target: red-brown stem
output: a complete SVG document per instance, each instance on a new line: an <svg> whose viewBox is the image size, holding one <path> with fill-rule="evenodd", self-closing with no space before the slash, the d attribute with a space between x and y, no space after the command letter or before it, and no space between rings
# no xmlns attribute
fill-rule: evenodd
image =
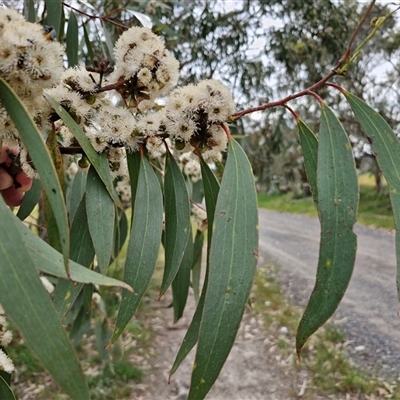
<svg viewBox="0 0 400 400"><path fill-rule="evenodd" d="M144 155L144 145L142 144L139 145L140 154L140 158L143 159Z"/></svg>
<svg viewBox="0 0 400 400"><path fill-rule="evenodd" d="M221 123L221 126L225 132L227 136L229 142L230 140L231 142L232 138L229 128L225 125L227 124Z"/></svg>
<svg viewBox="0 0 400 400"><path fill-rule="evenodd" d="M320 104L323 104L324 102L322 98L316 93L312 91L307 91L305 94L312 96L316 99L317 99Z"/></svg>
<svg viewBox="0 0 400 400"><path fill-rule="evenodd" d="M283 107L285 107L289 112L290 110L290 112L296 120L296 121L300 119L298 115L297 115L293 109L286 104L284 104Z"/></svg>
<svg viewBox="0 0 400 400"><path fill-rule="evenodd" d="M86 16L90 19L99 19L102 21L106 21L122 29L126 30L129 28L128 27L124 25L109 18L109 15L121 10L117 9L112 11L105 16L98 16L89 14L66 3L67 2L62 2L63 5L67 7L76 12Z"/></svg>
<svg viewBox="0 0 400 400"><path fill-rule="evenodd" d="M345 89L344 89L340 86L334 83L330 82L326 83L326 86L329 86L334 88L338 90L342 93L346 92L345 91Z"/></svg>
<svg viewBox="0 0 400 400"><path fill-rule="evenodd" d="M252 107L245 110L240 111L236 113L231 116L231 121L234 121L248 114L258 111L262 111L271 108L275 107L282 106L289 101L303 96L309 94L314 91L319 89L325 85L329 79L338 74L338 70L344 65L349 58L351 51L351 47L362 26L370 13L372 9L375 4L375 0L372 0L363 16L354 31L350 39L347 47L342 56L332 70L318 82L303 90L279 100L267 103L256 107Z"/></svg>

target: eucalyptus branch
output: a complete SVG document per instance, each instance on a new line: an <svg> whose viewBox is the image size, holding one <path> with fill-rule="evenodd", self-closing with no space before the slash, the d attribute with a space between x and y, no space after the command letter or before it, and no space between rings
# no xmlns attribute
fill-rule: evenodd
<svg viewBox="0 0 400 400"><path fill-rule="evenodd" d="M62 2L63 5L68 8L80 14L84 15L90 19L98 19L101 21L105 21L118 27L124 30L128 30L128 27L110 18L110 14L111 15L122 10L122 8L118 8L114 10L113 10L106 15L105 16L101 16L93 15L74 7L69 4L65 2Z"/></svg>
<svg viewBox="0 0 400 400"><path fill-rule="evenodd" d="M359 53L361 49L365 44L376 32L379 27L385 22L387 18L399 9L400 7L396 9L388 15L377 20L374 30L363 42L357 49L353 57L350 59L351 47L360 31L362 26L370 14L376 1L372 0L354 31L350 39L347 47L343 54L331 71L322 78L321 80L307 88L277 101L269 102L259 106L253 107L237 112L230 117L230 121L235 121L245 115L258 111L263 111L267 109L285 105L288 102L294 99L308 95L326 85L327 82L333 77L337 75L343 75L347 68Z"/></svg>

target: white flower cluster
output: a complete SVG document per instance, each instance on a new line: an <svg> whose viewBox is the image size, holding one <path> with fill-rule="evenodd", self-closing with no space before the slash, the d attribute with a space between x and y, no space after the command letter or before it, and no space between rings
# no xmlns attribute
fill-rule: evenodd
<svg viewBox="0 0 400 400"><path fill-rule="evenodd" d="M124 81L124 85L118 90L130 107L138 107L143 100L148 105L148 101L167 94L176 84L179 77L179 63L165 47L160 38L149 29L138 27L132 27L121 35L115 45L114 52L114 56L116 64L114 72L110 76L110 81Z"/></svg>
<svg viewBox="0 0 400 400"><path fill-rule="evenodd" d="M124 199L129 195L124 179L127 173L126 162L126 151L135 151L143 144L152 158L161 159L165 153L165 146L171 146L183 153L191 152L191 156L184 159L183 172L196 181L200 176L199 164L192 160L201 155L207 162L218 160L226 148L228 139L222 125L235 112L235 104L227 87L215 80L205 80L196 85L190 85L174 89L179 77L179 63L166 48L161 38L147 28L133 27L124 32L115 44L114 52L115 66L111 68L108 60L93 60L94 67L77 66L63 71L63 48L58 42L48 40L41 25L26 22L15 10L0 8L0 74L15 90L42 131L54 127L61 146L80 146L63 121L54 119L55 115L41 95L44 90L65 108L85 133L97 152L107 154L113 177L120 181L119 190ZM0 105L0 139L12 145L19 144L18 134L4 107ZM20 143L26 171L33 177L35 171L29 164L29 155ZM163 108L155 102L162 97L166 98Z"/></svg>
<svg viewBox="0 0 400 400"><path fill-rule="evenodd" d="M235 110L235 105L232 96L227 87L218 81L214 80L205 80L196 85L190 85L178 88L173 91L166 102L165 108L166 120L166 130L175 140L175 147L184 151L196 151L201 153L203 158L207 161L212 161L218 159L221 151L226 149L228 139L225 132L221 126Z"/></svg>
<svg viewBox="0 0 400 400"><path fill-rule="evenodd" d="M63 69L63 62L64 48L56 41L47 40L42 25L26 22L17 11L6 8L0 8L0 76L10 85L20 98L39 127L44 130L50 126L47 119L50 112L50 107L40 94L43 89L51 87L57 82ZM18 143L18 133L5 109L0 102L0 139L14 147Z"/></svg>
<svg viewBox="0 0 400 400"><path fill-rule="evenodd" d="M10 344L12 340L13 336L11 331L7 330L8 327L8 323L4 315L4 310L0 304L0 346L4 348ZM0 372L2 370L10 374L14 371L15 367L12 361L0 347Z"/></svg>

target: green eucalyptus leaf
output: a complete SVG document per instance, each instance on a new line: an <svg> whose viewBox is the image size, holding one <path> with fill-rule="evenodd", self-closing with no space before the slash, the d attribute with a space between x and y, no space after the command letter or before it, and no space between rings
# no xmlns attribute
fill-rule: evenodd
<svg viewBox="0 0 400 400"><path fill-rule="evenodd" d="M39 174L53 212L58 230L65 268L68 272L69 244L69 232L67 214L63 193L60 183L57 176L57 172L43 138L23 104L19 99L10 86L0 77L0 100L10 116L19 132L21 138L29 153L35 167Z"/></svg>
<svg viewBox="0 0 400 400"><path fill-rule="evenodd" d="M202 257L202 253L204 242L204 232L197 230L193 246L193 254L192 277L192 284L194 295L196 302L200 301L199 300L200 294L200 281L201 271Z"/></svg>
<svg viewBox="0 0 400 400"><path fill-rule="evenodd" d="M103 286L113 286L123 288L133 292L133 289L127 284L116 279L99 274L75 262L70 261L70 276L67 275L65 270L63 267L63 259L61 254L55 250L31 231L14 216L19 223L16 223L16 227L22 239L21 245L27 249L36 268L42 272L51 275L61 278L66 279L70 278L73 282L90 283L97 284Z"/></svg>
<svg viewBox="0 0 400 400"><path fill-rule="evenodd" d="M28 8L29 9L25 10L25 15L28 22L35 23L36 21L36 15L35 4L34 0L29 0Z"/></svg>
<svg viewBox="0 0 400 400"><path fill-rule="evenodd" d="M127 253L124 274L124 281L135 288L135 296L126 291L123 291L115 329L110 342L114 343L120 335L136 310L147 288L154 270L157 259L161 241L163 213L162 198L161 189L157 178L147 159L144 156L141 161L134 207L132 226Z"/></svg>
<svg viewBox="0 0 400 400"><path fill-rule="evenodd" d="M69 16L67 32L66 37L66 49L68 61L68 66L71 67L78 65L78 56L79 40L78 23L77 18L74 12L70 10Z"/></svg>
<svg viewBox="0 0 400 400"><path fill-rule="evenodd" d="M49 296L39 278L36 267L32 260L32 255L24 245L23 238L17 226L22 224L5 205L2 199L0 199L0 214L2 223L8 228L0 230L0 277L0 302L5 310L7 315L14 323L23 337L26 344L36 355L44 367L48 370L55 380L70 397L77 400L90 399L89 393L84 376L74 350L68 339L55 311Z"/></svg>
<svg viewBox="0 0 400 400"><path fill-rule="evenodd" d="M115 189L112 182L109 166L105 154L98 154L93 147L83 131L66 110L49 95L45 91L43 95L70 130L79 143L87 157L96 170L112 198L117 206L121 207L121 202Z"/></svg>
<svg viewBox="0 0 400 400"><path fill-rule="evenodd" d="M186 304L189 291L190 281L190 274L193 263L193 252L194 246L192 237L191 226L189 226L190 232L189 238L187 244L184 255L181 262L178 272L175 277L172 283L173 306L174 312L174 322L176 322L182 317Z"/></svg>
<svg viewBox="0 0 400 400"><path fill-rule="evenodd" d="M89 60L93 60L94 56L94 52L92 47L92 43L90 39L89 38L88 30L87 29L86 24L83 24L84 35L84 39L87 50L87 57Z"/></svg>
<svg viewBox="0 0 400 400"><path fill-rule="evenodd" d="M165 266L163 278L161 286L160 297L163 295L171 284L177 273L182 260L190 233L190 211L189 202L185 180L172 154L167 151L166 160L164 185L165 229Z"/></svg>
<svg viewBox="0 0 400 400"><path fill-rule="evenodd" d="M186 333L181 346L177 354L169 375L170 380L172 376L189 353L196 344L198 340L200 325L203 313L205 297L208 284L209 268L209 258L207 255L207 266L205 279L203 285L202 292L195 312L190 325ZM207 218L209 226L208 233L208 249L210 248L212 233L212 226L214 218L217 200L220 187L218 182L208 165L204 160L200 159L204 192L205 200L206 204Z"/></svg>
<svg viewBox="0 0 400 400"><path fill-rule="evenodd" d="M316 282L305 311L299 324L296 339L296 350L299 355L307 339L332 316L344 295L351 277L355 261L357 243L353 227L356 220L358 201L358 184L352 148L347 135L340 122L330 108L322 103L318 151L317 183L318 189L318 205L321 227L321 235L319 257Z"/></svg>
<svg viewBox="0 0 400 400"><path fill-rule="evenodd" d="M69 214L71 223L73 223L76 211L77 211L86 190L87 172L78 171L73 180L70 188L67 192L67 207Z"/></svg>
<svg viewBox="0 0 400 400"><path fill-rule="evenodd" d="M257 262L258 248L258 228L257 201L254 180L250 164L242 148L233 138L229 143L227 159L216 204L213 226L213 233L210 251L208 281L205 296L203 313L201 321L196 355L193 368L189 399L201 399L205 397L217 378L228 356L235 339L250 292Z"/></svg>
<svg viewBox="0 0 400 400"><path fill-rule="evenodd" d="M114 244L114 239L115 207L113 201L110 196L95 169L91 166L87 177L86 198L87 221L94 248L96 253L98 263L101 272L105 273L109 264Z"/></svg>
<svg viewBox="0 0 400 400"><path fill-rule="evenodd" d="M45 4L47 9L46 22L46 24L54 28L59 38L61 35L61 31L62 9L62 1L60 0L45 0Z"/></svg>
<svg viewBox="0 0 400 400"><path fill-rule="evenodd" d="M39 201L42 191L42 185L40 180L34 179L32 182L32 188L27 192L25 194L22 202L17 213L17 217L21 220L25 220L31 213Z"/></svg>
<svg viewBox="0 0 400 400"><path fill-rule="evenodd" d="M113 262L118 256L125 242L128 235L128 220L125 211L118 208L115 216L114 239L114 245L112 257Z"/></svg>
<svg viewBox="0 0 400 400"><path fill-rule="evenodd" d="M70 255L72 260L85 267L89 267L93 261L95 253L91 235L89 231L87 211L87 206L86 196L84 196L76 213L76 217L73 222L71 229L71 233L70 238L71 242ZM67 281L59 280L54 292L54 305L60 317L63 318L70 309L83 287L83 284L76 284L69 280Z"/></svg>
<svg viewBox="0 0 400 400"><path fill-rule="evenodd" d="M10 387L7 383L3 378L4 377L0 376L0 399L5 400L16 400L16 399Z"/></svg>
<svg viewBox="0 0 400 400"><path fill-rule="evenodd" d="M396 231L396 247L397 269L397 286L398 296L400 300L400 163L400 146L399 139L384 119L363 101L350 93L346 91L344 93L357 119L366 135L370 139L370 143L378 164L388 184L391 203L395 221Z"/></svg>
<svg viewBox="0 0 400 400"><path fill-rule="evenodd" d="M307 125L303 121L299 119L297 121L299 132L300 139L300 143L302 148L304 158L304 162L308 180L311 187L314 203L318 208L318 193L317 176L318 154L318 141L315 135Z"/></svg>

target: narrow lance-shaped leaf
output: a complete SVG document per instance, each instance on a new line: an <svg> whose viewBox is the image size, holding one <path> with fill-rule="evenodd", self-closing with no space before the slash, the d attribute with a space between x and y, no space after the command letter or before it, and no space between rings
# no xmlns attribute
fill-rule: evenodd
<svg viewBox="0 0 400 400"><path fill-rule="evenodd" d="M171 284L177 273L185 251L190 232L189 226L190 224L190 213L189 202L185 180L175 160L170 152L167 152L166 160L164 186L165 220L165 266L163 278L161 286L160 297L163 295Z"/></svg>
<svg viewBox="0 0 400 400"><path fill-rule="evenodd" d="M111 256L114 244L113 240L114 236L115 206L104 185L94 168L90 167L87 179L86 196L86 202L87 220L89 229L101 273L105 273L110 261Z"/></svg>
<svg viewBox="0 0 400 400"><path fill-rule="evenodd" d="M30 22L35 23L36 21L36 15L35 4L34 0L29 0L29 3L27 7L24 11L26 20ZM26 2L25 3L26 5Z"/></svg>
<svg viewBox="0 0 400 400"><path fill-rule="evenodd" d="M4 377L0 376L0 399L5 400L16 400L16 399L10 387L7 383L3 378Z"/></svg>
<svg viewBox="0 0 400 400"><path fill-rule="evenodd" d="M43 208L45 220L46 230L47 231L48 243L58 251L62 250L61 242L58 230L56 217L52 209L46 191L43 194ZM49 133L47 137L46 144L51 156L53 164L55 165L59 182L60 182L61 186L64 195L65 197L65 175L62 156L59 149L58 144L56 133L52 129Z"/></svg>
<svg viewBox="0 0 400 400"><path fill-rule="evenodd" d="M385 120L375 111L363 101L346 91L343 92L363 130L370 140L371 147L376 157L377 162L388 184L391 203L395 221L396 229L396 247L397 269L397 285L398 297L400 300L400 143L398 138Z"/></svg>
<svg viewBox="0 0 400 400"><path fill-rule="evenodd" d="M89 38L88 31L85 23L81 26L83 26L84 34L84 38L87 50L87 57L89 60L93 60L94 56L94 52L92 46L92 44Z"/></svg>
<svg viewBox="0 0 400 400"><path fill-rule="evenodd" d="M323 324L332 316L344 295L351 277L355 261L356 247L356 236L352 230L356 219L358 200L358 184L352 149L347 135L340 122L328 106L322 103L318 153L317 181L318 189L318 205L321 227L321 233L319 257L316 282L305 311L299 324L296 340L296 350L299 355L307 339Z"/></svg>
<svg viewBox="0 0 400 400"><path fill-rule="evenodd" d="M23 244L23 240L17 228L21 223L6 206L2 199L0 199L0 214L2 223L8 228L0 230L0 302L8 315L21 333L26 343L57 382L72 399L81 400L90 398L84 376L74 350L70 343L54 309L48 294L42 284L30 254Z"/></svg>
<svg viewBox="0 0 400 400"><path fill-rule="evenodd" d="M66 269L68 272L69 245L69 231L67 215L64 198L61 186L57 176L57 172L52 161L48 150L41 134L38 130L32 119L29 115L25 107L9 85L0 77L0 100L10 116L19 132L21 138L29 153L35 167L39 174L53 211L57 224Z"/></svg>
<svg viewBox="0 0 400 400"><path fill-rule="evenodd" d="M71 186L67 192L67 207L70 218L71 223L73 223L74 218L86 190L87 173L82 171L78 171L73 180Z"/></svg>
<svg viewBox="0 0 400 400"><path fill-rule="evenodd" d="M193 263L193 242L191 226L189 225L190 234L181 264L177 273L172 283L173 304L174 314L174 322L176 322L182 317L186 304L189 291L190 281L190 274Z"/></svg>
<svg viewBox="0 0 400 400"><path fill-rule="evenodd" d="M84 196L76 213L76 217L72 223L70 238L71 242L70 255L72 260L87 268L92 264L95 253L91 235L89 231L86 202L86 196ZM54 296L53 303L60 317L64 317L67 312L69 311L77 297L83 288L83 284L76 284L69 280L59 280L54 292Z"/></svg>
<svg viewBox="0 0 400 400"><path fill-rule="evenodd" d="M68 67L72 67L78 64L78 38L79 40L78 23L77 18L74 12L70 10L69 16L67 32L66 37L66 49L68 61Z"/></svg>
<svg viewBox="0 0 400 400"><path fill-rule="evenodd" d="M45 0L45 4L47 9L46 24L47 24L55 29L55 31L60 38L61 34L61 29L62 9L62 5L61 0Z"/></svg>
<svg viewBox="0 0 400 400"><path fill-rule="evenodd" d="M318 141L315 135L311 130L302 120L298 119L297 122L299 131L300 141L303 153L304 158L304 162L308 180L310 185L313 197L314 203L318 209L318 196L317 173L318 151Z"/></svg>
<svg viewBox="0 0 400 400"><path fill-rule="evenodd" d="M203 285L202 292L195 312L190 325L185 335L184 339L175 359L169 375L169 380L192 349L197 344L201 320L203 312L205 298L208 281L208 273L209 269L208 256L207 258L207 266L205 279ZM207 236L208 234L208 250L210 247L213 228L213 223L219 190L220 189L218 181L207 164L203 159L200 159L205 200L206 204L208 227Z"/></svg>
<svg viewBox="0 0 400 400"><path fill-rule="evenodd" d="M116 279L104 276L89 269L75 262L70 261L70 275L68 276L63 265L63 259L61 254L55 250L31 231L24 224L15 222L15 225L22 239L21 246L29 250L29 253L34 264L37 270L50 275L61 278L66 279L70 278L74 282L97 284L103 286L113 286L123 288L133 292L133 289L127 284Z"/></svg>
<svg viewBox="0 0 400 400"><path fill-rule="evenodd" d="M199 334L197 350L193 368L189 399L203 399L211 388L218 376L228 356L236 336L249 295L253 280L257 261L258 249L258 226L257 203L254 180L250 164L242 148L235 140L231 139L228 145L228 155L219 193L215 213L209 263L209 275L202 319Z"/></svg>
<svg viewBox="0 0 400 400"><path fill-rule="evenodd" d="M163 211L161 189L157 178L147 159L144 156L141 161L140 169L137 186L132 225L125 266L124 275L124 282L134 287L136 295L123 291L115 329L111 339L109 343L114 343L120 335L139 305L140 301L148 286L155 267L161 242Z"/></svg>
<svg viewBox="0 0 400 400"><path fill-rule="evenodd" d="M43 95L70 130L81 146L85 154L93 165L111 196L117 206L121 206L121 202L113 185L107 159L104 154L98 154L93 147L83 131L66 110L49 95L45 91Z"/></svg>
<svg viewBox="0 0 400 400"><path fill-rule="evenodd" d="M41 195L42 189L42 185L40 180L34 179L32 182L32 186L30 190L25 193L22 203L17 213L17 217L22 220L25 220L31 213L39 201Z"/></svg>
<svg viewBox="0 0 400 400"><path fill-rule="evenodd" d="M193 246L193 257L192 274L191 272L192 280L192 284L194 295L196 302L198 302L200 297L200 280L201 276L202 256L202 252L204 244L204 232L197 230Z"/></svg>

